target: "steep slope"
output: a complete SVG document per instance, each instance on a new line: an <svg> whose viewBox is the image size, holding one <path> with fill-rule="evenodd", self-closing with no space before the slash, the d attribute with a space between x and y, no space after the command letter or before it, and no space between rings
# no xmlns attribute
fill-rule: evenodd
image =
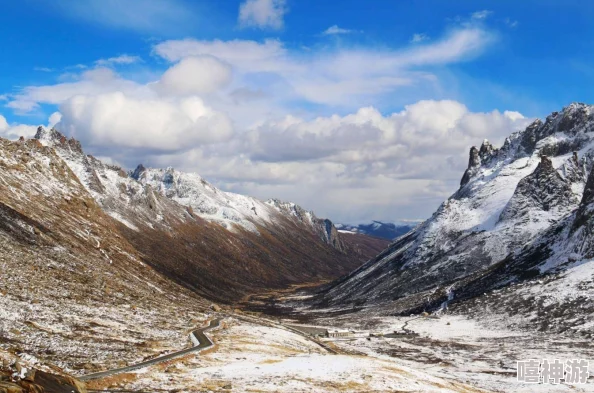
<svg viewBox="0 0 594 393"><path fill-rule="evenodd" d="M462 178L460 189L441 205L433 216L413 231L399 239L379 255L354 272L325 289L316 299L316 304L341 309L373 308L387 312L405 312L436 308L446 300L453 287L475 279L506 260L516 260L516 255L524 246L533 242L548 231L570 231L569 217L576 211L588 211L581 202L587 176L590 171L594 149L594 108L583 104L571 104L562 111L551 114L544 122L537 120L524 130L511 135L499 150L486 141L478 149L474 147L470 150L468 168ZM571 243L567 238L558 242L556 248ZM548 264L548 255L541 255L537 260ZM526 260L536 260L532 254ZM523 265L519 269L525 271L528 267Z"/></svg>
<svg viewBox="0 0 594 393"><path fill-rule="evenodd" d="M172 169L148 169L140 165L128 174L119 167L107 165L91 156L85 155L77 140L66 138L56 130L40 128L35 138L45 145L52 147L76 175L104 212L116 220L121 234L140 254L144 261L166 276L207 298L225 302L232 302L246 295L266 289L280 288L292 284L336 278L354 268L371 255L364 256L345 246L331 221L320 219L296 205L273 200L265 202L250 197L221 191L196 174L184 173Z"/></svg>
<svg viewBox="0 0 594 393"><path fill-rule="evenodd" d="M90 361L108 366L136 360L140 357L151 356L163 349L157 342L167 339L172 344L185 345L184 328L210 304L190 291L160 275L144 263L140 255L118 230L118 223L105 213L62 159L51 148L42 146L37 140L11 142L0 138L0 349L21 356L25 354L39 363L71 372L87 368Z"/></svg>

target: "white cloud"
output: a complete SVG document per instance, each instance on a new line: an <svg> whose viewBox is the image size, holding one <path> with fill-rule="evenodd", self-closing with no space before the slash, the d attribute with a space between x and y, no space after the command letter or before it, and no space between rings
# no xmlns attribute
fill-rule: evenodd
<svg viewBox="0 0 594 393"><path fill-rule="evenodd" d="M1 115L0 116L0 132L2 132L8 129L9 126L7 122L5 117Z"/></svg>
<svg viewBox="0 0 594 393"><path fill-rule="evenodd" d="M414 33L410 41L412 43L419 43L425 41L429 39L429 36L424 33Z"/></svg>
<svg viewBox="0 0 594 393"><path fill-rule="evenodd" d="M107 68L100 67L83 72L75 82L59 83L54 85L36 86L30 86L25 88L19 93L12 97L6 106L20 112L29 112L37 108L40 103L47 104L59 105L68 99L76 95L91 95L105 93L115 91L122 91L128 94L137 96L146 95L149 88L128 80L120 78L115 72Z"/></svg>
<svg viewBox="0 0 594 393"><path fill-rule="evenodd" d="M50 68L46 67L34 67L34 71L45 72L53 72L54 70Z"/></svg>
<svg viewBox="0 0 594 393"><path fill-rule="evenodd" d="M107 59L101 59L96 61L96 64L100 66L119 65L126 65L136 63L143 60L138 56L133 56L124 54L116 57L112 57Z"/></svg>
<svg viewBox="0 0 594 393"><path fill-rule="evenodd" d="M55 112L51 114L48 120L48 128L52 128L53 127L58 123L60 122L62 118L62 114L59 112Z"/></svg>
<svg viewBox="0 0 594 393"><path fill-rule="evenodd" d="M285 0L247 0L240 4L238 21L242 27L255 27L262 28L281 29L284 24L284 16L287 11Z"/></svg>
<svg viewBox="0 0 594 393"><path fill-rule="evenodd" d="M194 56L184 58L165 72L157 86L158 89L167 94L172 95L186 95L211 93L216 91L230 83L232 74L230 66L211 56Z"/></svg>
<svg viewBox="0 0 594 393"><path fill-rule="evenodd" d="M153 47L155 53L170 61L177 61L185 57L209 55L218 58L232 66L239 79L248 83L255 79L264 89L281 84L286 99L301 99L315 103L333 105L350 105L354 102L366 101L373 104L373 98L393 91L404 86L432 85L435 81L434 75L419 69L423 66L440 65L464 61L480 54L495 38L490 32L477 27L469 27L451 32L443 38L432 43L403 49L360 49L318 50L306 54L289 51L279 40L266 40L262 42L242 40L222 41L218 40L208 41L190 39L165 41Z"/></svg>
<svg viewBox="0 0 594 393"><path fill-rule="evenodd" d="M477 11L471 14L471 18L475 20L483 20L487 18L488 16L492 14L492 11L488 10L480 10L482 11Z"/></svg>
<svg viewBox="0 0 594 393"><path fill-rule="evenodd" d="M353 30L342 28L336 25L333 25L322 32L322 35L328 35L347 34L353 32Z"/></svg>
<svg viewBox="0 0 594 393"><path fill-rule="evenodd" d="M316 160L322 159L339 164L369 164L384 161L388 162L396 160L404 162L432 155L432 161L441 165L447 156L463 154L470 145L483 138L489 138L499 144L510 133L525 126L528 120L517 112L508 112L472 113L461 103L449 100L438 101L426 100L405 107L403 111L384 116L374 107L362 108L355 113L345 116L321 117L307 121L289 115L282 120L263 123L246 134L245 138L254 159L270 162ZM422 168L421 172L413 167L400 170L399 176L417 176L427 168ZM465 165L463 159L459 165Z"/></svg>
<svg viewBox="0 0 594 393"><path fill-rule="evenodd" d="M427 100L406 106L402 111L384 115L372 106L344 116L337 115L307 119L290 116L274 121L267 121L236 137L225 145L202 146L180 155L162 155L149 158L149 164L159 166L173 165L186 170L200 169L201 176L215 180L224 188L264 198L277 197L295 201L333 219L354 222L369 219L395 219L403 217L426 217L446 198L458 188L460 179L467 164L469 147L487 138L499 146L511 132L525 127L530 121L517 112L499 111L475 113L459 102L448 100L439 101Z"/></svg>
<svg viewBox="0 0 594 393"><path fill-rule="evenodd" d="M69 99L59 107L63 117L57 127L64 132L92 146L111 147L122 147L140 149L151 149L159 151L176 151L188 149L196 145L227 141L233 134L232 125L226 115L216 112L197 97L190 97L179 100L143 99L129 97L119 91L91 96L78 95Z"/></svg>

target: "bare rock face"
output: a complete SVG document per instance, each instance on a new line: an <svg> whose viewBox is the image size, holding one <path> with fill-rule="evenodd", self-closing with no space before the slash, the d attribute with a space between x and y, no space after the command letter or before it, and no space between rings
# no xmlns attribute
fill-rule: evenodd
<svg viewBox="0 0 594 393"><path fill-rule="evenodd" d="M476 175L480 169L481 165L490 163L491 159L498 156L498 151L486 138L481 145L480 149L478 149L474 146L471 147L469 154L469 160L468 167L463 176L461 180L460 186L462 187L468 183L472 177Z"/></svg>
<svg viewBox="0 0 594 393"><path fill-rule="evenodd" d="M512 197L501 214L500 221L503 221L516 218L530 214L534 215L540 212L548 212L552 210L562 210L561 215L570 211L572 207L576 206L578 202L578 197L573 193L570 182L562 177L555 169L550 158L543 155L540 162L534 172L530 175L520 180Z"/></svg>
<svg viewBox="0 0 594 393"><path fill-rule="evenodd" d="M479 150L474 146L472 146L469 153L469 160L468 167L465 172L462 178L460 183L461 187L467 184L477 171L481 164L481 160L479 154Z"/></svg>
<svg viewBox="0 0 594 393"><path fill-rule="evenodd" d="M343 252L346 250L342 240L339 235L338 231L334 225L331 220L325 219L317 219L317 223L322 240L339 251Z"/></svg>
<svg viewBox="0 0 594 393"><path fill-rule="evenodd" d="M579 207L576 213L576 216L572 226L572 231L574 232L581 228L590 236L594 231L594 171L590 171L590 174L587 180Z"/></svg>

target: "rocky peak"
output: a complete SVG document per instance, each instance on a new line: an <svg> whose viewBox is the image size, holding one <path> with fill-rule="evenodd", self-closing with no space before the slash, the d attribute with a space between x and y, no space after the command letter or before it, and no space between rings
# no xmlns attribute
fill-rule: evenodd
<svg viewBox="0 0 594 393"><path fill-rule="evenodd" d="M43 143L44 145L56 148L61 148L68 149L76 153L83 154L82 144L77 140L73 138L68 138L64 135L54 128L49 129L49 130L44 127L40 126L37 130L36 135L33 137Z"/></svg>
<svg viewBox="0 0 594 393"><path fill-rule="evenodd" d="M541 160L536 169L534 173L539 172L551 173L554 169L553 164L551 159L545 155L541 155Z"/></svg>
<svg viewBox="0 0 594 393"><path fill-rule="evenodd" d="M146 176L146 168L141 164L139 164L134 170L130 172L130 177L131 177L136 180L139 181L144 177Z"/></svg>
<svg viewBox="0 0 594 393"><path fill-rule="evenodd" d="M522 137L521 144L526 154L532 154L536 148L538 142L548 137L557 133L563 133L567 136L575 137L576 135L594 131L594 114L591 106L581 103L572 103L559 112L554 112L547 116L544 123L539 120L534 122L523 132ZM564 154L573 150L578 150L581 146L579 138L574 145L569 146L564 144L546 147L546 154L555 155Z"/></svg>
<svg viewBox="0 0 594 393"><path fill-rule="evenodd" d="M497 151L497 150L486 138L481 145L480 149L478 154L482 162L488 161L492 156L496 155Z"/></svg>
<svg viewBox="0 0 594 393"><path fill-rule="evenodd" d="M469 154L469 160L468 167L465 172L461 180L460 186L462 187L468 183L473 175L476 173L481 164L481 160L480 156L479 151L475 146L471 146Z"/></svg>

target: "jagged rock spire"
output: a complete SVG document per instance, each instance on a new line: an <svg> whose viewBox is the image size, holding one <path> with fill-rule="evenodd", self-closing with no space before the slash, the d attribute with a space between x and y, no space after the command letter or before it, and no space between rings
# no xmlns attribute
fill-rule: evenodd
<svg viewBox="0 0 594 393"><path fill-rule="evenodd" d="M145 173L146 169L143 165L144 164L139 164L135 169L135 170L130 173L130 177L138 181L142 178Z"/></svg>
<svg viewBox="0 0 594 393"><path fill-rule="evenodd" d="M469 154L469 160L468 167L465 172L461 180L460 186L462 187L467 184L470 180L470 178L474 175L481 164L481 158L480 160L479 150L475 146L471 146Z"/></svg>

